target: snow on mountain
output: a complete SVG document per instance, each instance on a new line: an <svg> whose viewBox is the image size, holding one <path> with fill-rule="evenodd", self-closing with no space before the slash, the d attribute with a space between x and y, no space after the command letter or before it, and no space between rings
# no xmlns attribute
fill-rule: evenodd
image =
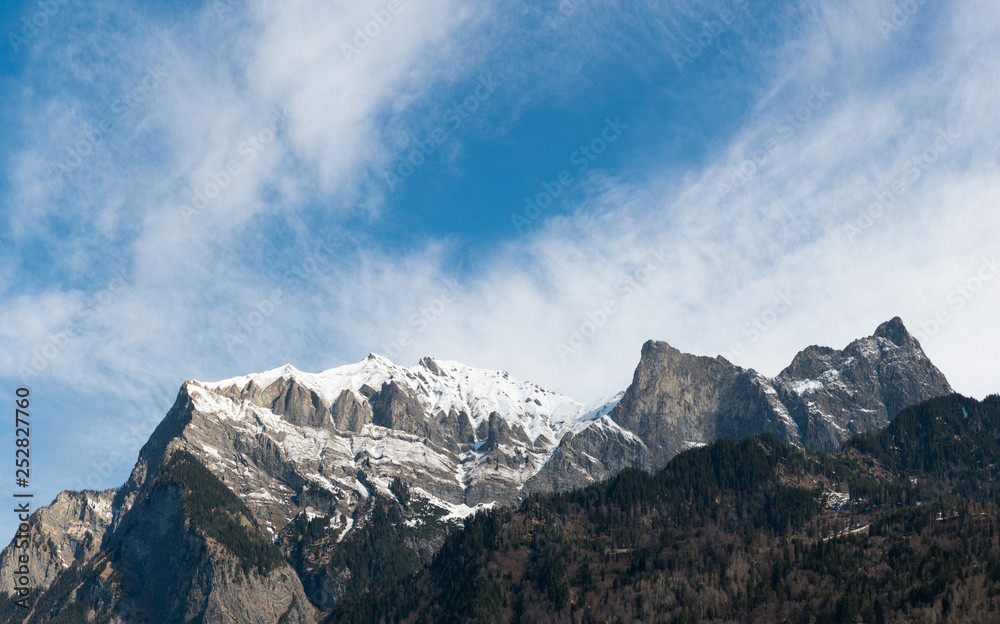
<svg viewBox="0 0 1000 624"><path fill-rule="evenodd" d="M486 505L515 503L523 494L526 484L545 466L567 434L578 435L589 427L605 436L611 433L638 446L643 442L607 417L623 394L590 406L498 371L470 367L456 361L423 358L416 366L403 367L373 353L360 362L309 374L288 365L269 371L212 382L188 381L182 390L190 397L192 417L179 440L240 496L274 533L310 504L310 513L326 513L347 531L358 525L354 514L375 488L392 497L387 487L394 477L414 486L416 495L444 512L443 520L458 519ZM606 475L602 472L582 481L589 482Z"/></svg>
<svg viewBox="0 0 1000 624"><path fill-rule="evenodd" d="M423 358L417 366L401 367L382 356L371 354L359 363L342 366L318 373L306 373L287 365L267 372L237 377L210 383L198 383L202 388L218 390L243 388L252 382L263 389L282 379L293 380L316 393L326 405L331 405L344 390L349 390L363 401L363 388L379 389L384 383L395 381L406 385L422 404L428 415L453 411L468 414L475 429L487 421L494 411L508 424L523 427L533 442L543 435L554 445L567 431L585 427L588 413L599 411L607 405L613 406L621 395L588 410L586 406L570 398L517 379L504 372L469 367L457 361Z"/></svg>

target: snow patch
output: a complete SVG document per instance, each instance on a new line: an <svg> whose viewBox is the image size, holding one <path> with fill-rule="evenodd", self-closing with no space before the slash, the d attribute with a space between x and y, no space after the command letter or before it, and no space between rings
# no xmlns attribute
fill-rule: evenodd
<svg viewBox="0 0 1000 624"><path fill-rule="evenodd" d="M418 487L414 487L410 491L423 498L433 505L443 509L449 513L439 519L442 521L454 521L461 520L474 514L480 511L492 509L497 504L494 502L479 504L473 507L464 504L455 504L449 503L441 499Z"/></svg>
<svg viewBox="0 0 1000 624"><path fill-rule="evenodd" d="M556 444L567 432L585 428L585 421L598 418L608 413L621 398L622 392L611 399L590 407L531 383L516 379L505 372L469 367L456 361L432 360L436 373L423 364L410 367L397 366L387 359L373 354L360 362L313 374L300 371L289 365L261 373L231 378L216 382L189 384L192 389L202 395L203 412L232 411L225 406L230 400L217 394L200 391L201 387L217 391L232 388L242 389L251 381L264 389L279 379L290 379L314 391L329 406L345 390L351 390L361 399L360 389L366 385L378 391L385 382L396 382L410 389L421 403L428 415L455 413L467 413L475 429L495 412L511 426L523 427L532 441L543 435Z"/></svg>
<svg viewBox="0 0 1000 624"><path fill-rule="evenodd" d="M839 492L831 491L824 493L825 506L830 509L840 509L850 502L850 495Z"/></svg>
<svg viewBox="0 0 1000 624"><path fill-rule="evenodd" d="M337 541L338 543L342 541L353 526L354 522L353 518L351 517L344 516L346 523L345 527L338 537Z"/></svg>
<svg viewBox="0 0 1000 624"><path fill-rule="evenodd" d="M369 489L359 480L356 477L353 486L361 496L361 497L366 499L370 497L371 494Z"/></svg>
<svg viewBox="0 0 1000 624"><path fill-rule="evenodd" d="M807 394L813 394L822 389L823 387L823 383L817 380L804 380L800 381L794 381L789 384L791 390L801 397Z"/></svg>

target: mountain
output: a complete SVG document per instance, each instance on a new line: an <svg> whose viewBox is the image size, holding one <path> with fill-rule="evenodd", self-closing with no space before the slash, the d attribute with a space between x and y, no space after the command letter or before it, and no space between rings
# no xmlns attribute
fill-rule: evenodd
<svg viewBox="0 0 1000 624"><path fill-rule="evenodd" d="M80 560L87 560L99 553L101 540L112 520L113 490L99 492L61 492L53 502L32 515L30 531L31 538L26 552L32 564L28 569L29 584L33 587L48 587L63 570ZM0 573L0 587L7 588L15 586L13 561L8 560L8 551L4 551Z"/></svg>
<svg viewBox="0 0 1000 624"><path fill-rule="evenodd" d="M312 375L288 367L213 383L185 381L173 406L142 449L127 483L115 492L63 493L55 504L34 514L30 524L34 587L45 590L30 621L46 621L69 608L84 608L103 618L101 605L129 620L172 621L220 621L263 596L272 604L251 619L233 616L236 621L270 622L282 617L315 621L312 602L329 607L346 593L362 591L420 568L421 557L428 561L455 522L479 509L519 501L526 483L550 457L562 438L586 427L624 437L602 404L594 409L506 374L425 358L416 367L401 367L373 354L361 362ZM9 547L0 560L0 577L10 579L17 564ZM368 569L374 551L393 561L382 569ZM407 500L405 521L391 516L401 499ZM178 596L165 596L148 583L177 588ZM99 509L88 523L80 522L81 509ZM212 510L210 501L228 499L225 510Z"/></svg>
<svg viewBox="0 0 1000 624"><path fill-rule="evenodd" d="M128 481L116 491L63 493L52 505L36 512L30 521L33 609L28 615L8 607L5 621L86 621L313 622L344 599L392 585L430 563L450 530L476 511L518 504L535 492L572 491L633 468L656 471L681 451L725 437L737 439L766 432L794 447L835 450L853 433L879 431L904 407L952 390L897 318L842 351L809 346L774 380L719 359L684 354L661 342L646 342L631 386L611 399L589 406L502 373L469 367L456 362L425 358L410 368L373 354L361 362L313 374L287 367L212 383L185 381L175 403L143 448ZM0 579L10 583L17 565L10 545L0 556Z"/></svg>
<svg viewBox="0 0 1000 624"><path fill-rule="evenodd" d="M463 529L450 535L435 560L420 573L384 589L342 602L327 621L336 624L442 622L767 622L876 623L997 621L1000 601L1000 394L982 401L949 394L906 409L881 433L855 436L844 449L832 455L803 451L766 433L736 442L726 439L678 455L656 475L628 469L611 479L570 493L533 495L517 508L495 509L465 520Z"/></svg>
<svg viewBox="0 0 1000 624"><path fill-rule="evenodd" d="M737 439L761 433L771 433L787 444L833 452L852 435L882 429L906 406L953 392L951 386L897 317L877 327L874 335L854 341L843 350L812 346L797 354L791 365L773 379L733 364L721 357L711 358L683 353L663 342L651 341L645 343L631 384L607 416L642 442L644 454L629 448L608 450L604 435L585 430L561 444L548 468L559 475L588 473L589 454L610 462L614 456L625 460L614 466L620 470L625 465L651 470L663 467L676 453L726 437ZM601 455L587 452L593 447L607 451ZM573 487L586 485L582 479L575 480ZM550 471L544 468L538 480Z"/></svg>
<svg viewBox="0 0 1000 624"><path fill-rule="evenodd" d="M841 351L820 347L810 347L798 354L790 366L780 373L773 383L797 427L798 441L810 447L833 451L852 435L882 429L904 408L933 397L951 393L952 389L943 375L924 354L917 340L908 333L899 317L879 325L873 336L855 341Z"/></svg>

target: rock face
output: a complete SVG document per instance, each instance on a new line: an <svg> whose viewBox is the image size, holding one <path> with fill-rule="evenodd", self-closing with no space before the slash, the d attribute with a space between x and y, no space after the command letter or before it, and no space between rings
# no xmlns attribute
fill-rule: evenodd
<svg viewBox="0 0 1000 624"><path fill-rule="evenodd" d="M798 354L790 365L775 380L783 402L796 423L802 444L828 451L836 449L852 434L882 429L904 408L924 400L953 392L944 376L924 354L919 344L906 330L898 317L878 327L873 336L855 341L841 351L820 347L810 347Z"/></svg>
<svg viewBox="0 0 1000 624"><path fill-rule="evenodd" d="M724 360L681 353L663 342L646 342L630 388L610 400L590 407L505 374L427 358L406 369L373 354L360 363L310 375L289 367L213 383L185 382L173 407L146 443L127 482L115 492L65 492L31 517L32 581L46 611L32 610L29 621L46 621L62 613L102 622L317 622L345 593L371 586L379 577L347 556L377 533L395 541L381 556L395 555L397 573L434 552L448 527L485 506L516 503L531 492L574 489L613 475L627 467L656 470L681 451L724 437L738 438L768 431L794 445L833 450L854 432L880 429L904 407L952 390L897 318L841 351L810 346L773 380ZM11 588L14 563L10 546L0 558L0 581ZM27 621L19 611L0 609L10 621Z"/></svg>
<svg viewBox="0 0 1000 624"><path fill-rule="evenodd" d="M770 432L787 439L793 433L794 425L777 399L777 394L770 381L758 373L738 367L720 357L715 359L684 354L664 343L650 341L643 346L641 359L630 386L611 414L611 418L622 427L636 434L650 450L650 468L659 468L676 454L691 447L706 444L721 437L740 438L757 433Z"/></svg>
<svg viewBox="0 0 1000 624"><path fill-rule="evenodd" d="M140 457L127 483L117 491L62 492L52 504L35 512L29 521L32 592L36 599L27 611L8 603L4 612L7 622L104 622L115 624L138 622L193 622L273 624L280 622L314 624L320 616L305 595L299 577L262 532L250 511L216 476L190 456L183 472L177 469L177 456L185 451L181 434L191 424L194 405L185 385L172 408L140 452ZM15 551L10 545L1 556L0 578L10 587Z"/></svg>
<svg viewBox="0 0 1000 624"><path fill-rule="evenodd" d="M48 506L38 510L29 520L28 539L28 549L20 549L19 554L27 554L31 562L28 575L30 587L48 587L59 573L78 562L86 561L98 553L105 534L112 521L112 504L114 490L103 491L63 492ZM0 587L7 589L15 586L13 571L18 567L13 558L13 549L7 548L0 556Z"/></svg>
<svg viewBox="0 0 1000 624"><path fill-rule="evenodd" d="M797 354L791 365L773 379L734 365L720 357L714 359L684 354L661 342L646 342L630 388L610 415L617 423L640 437L652 453L652 468L659 468L680 451L727 436L734 439L769 431L788 444L828 451L836 450L852 434L882 429L903 408L953 391L942 373L926 357L917 341L908 333L898 317L879 326L873 336L854 341L843 350L812 346Z"/></svg>
<svg viewBox="0 0 1000 624"><path fill-rule="evenodd" d="M392 546L426 559L440 544L445 532L470 513L497 503L515 503L531 489L524 486L547 463L564 437L591 427L616 427L603 412L504 374L426 358L418 366L403 368L373 354L362 362L312 375L290 367L215 383L185 382L174 404L142 450L128 481L114 493L66 493L32 517L32 584L49 610L26 613L31 621L46 621L53 615L78 608L110 621L187 622L312 622L353 587L359 574L343 550L388 505L402 511L394 522L401 542ZM241 525L204 525L204 507L193 503L202 491L231 494L246 510L233 515ZM265 552L264 544L279 553L282 564L264 569L244 565L248 553ZM168 479L175 457L191 458L194 483ZM14 549L6 549L0 574L13 587ZM590 483L594 478L581 473L562 487Z"/></svg>
<svg viewBox="0 0 1000 624"><path fill-rule="evenodd" d="M296 573L246 516L226 514L211 518L218 525L206 524L199 513L191 510L191 498L206 494L197 490L203 485L196 479L178 482L161 478L161 472L142 493L134 506L124 513L115 531L108 535L101 554L86 565L76 603L92 601L91 609L99 613L101 604L112 604L109 614L123 622L202 622L272 624L281 621L301 623L315 623L318 614L308 600ZM234 545L254 542L258 549L271 547L275 564L271 568L255 567L256 560ZM221 534L223 526L229 535L242 528L242 536L231 540Z"/></svg>
<svg viewBox="0 0 1000 624"><path fill-rule="evenodd" d="M653 463L648 448L639 437L614 424L603 423L587 428L577 434L568 433L551 458L540 471L526 483L526 489L533 491L565 491L582 487L594 482L608 478L629 467L649 470Z"/></svg>

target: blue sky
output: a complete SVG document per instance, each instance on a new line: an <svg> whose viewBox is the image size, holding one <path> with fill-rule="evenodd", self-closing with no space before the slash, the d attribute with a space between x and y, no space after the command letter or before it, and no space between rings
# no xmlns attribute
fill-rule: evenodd
<svg viewBox="0 0 1000 624"><path fill-rule="evenodd" d="M152 3L8 2L0 9L0 388L30 385L33 399L33 482L41 503L62 490L122 484L141 446L185 379L215 380L284 365L317 372L379 352L405 365L427 355L500 369L590 403L628 386L643 341L652 338L774 375L809 343L841 347L898 314L959 391L978 397L998 391L998 181L1000 10L993 2L739 2L485 1L472 6L452 0L328 3L315 0Z"/></svg>

